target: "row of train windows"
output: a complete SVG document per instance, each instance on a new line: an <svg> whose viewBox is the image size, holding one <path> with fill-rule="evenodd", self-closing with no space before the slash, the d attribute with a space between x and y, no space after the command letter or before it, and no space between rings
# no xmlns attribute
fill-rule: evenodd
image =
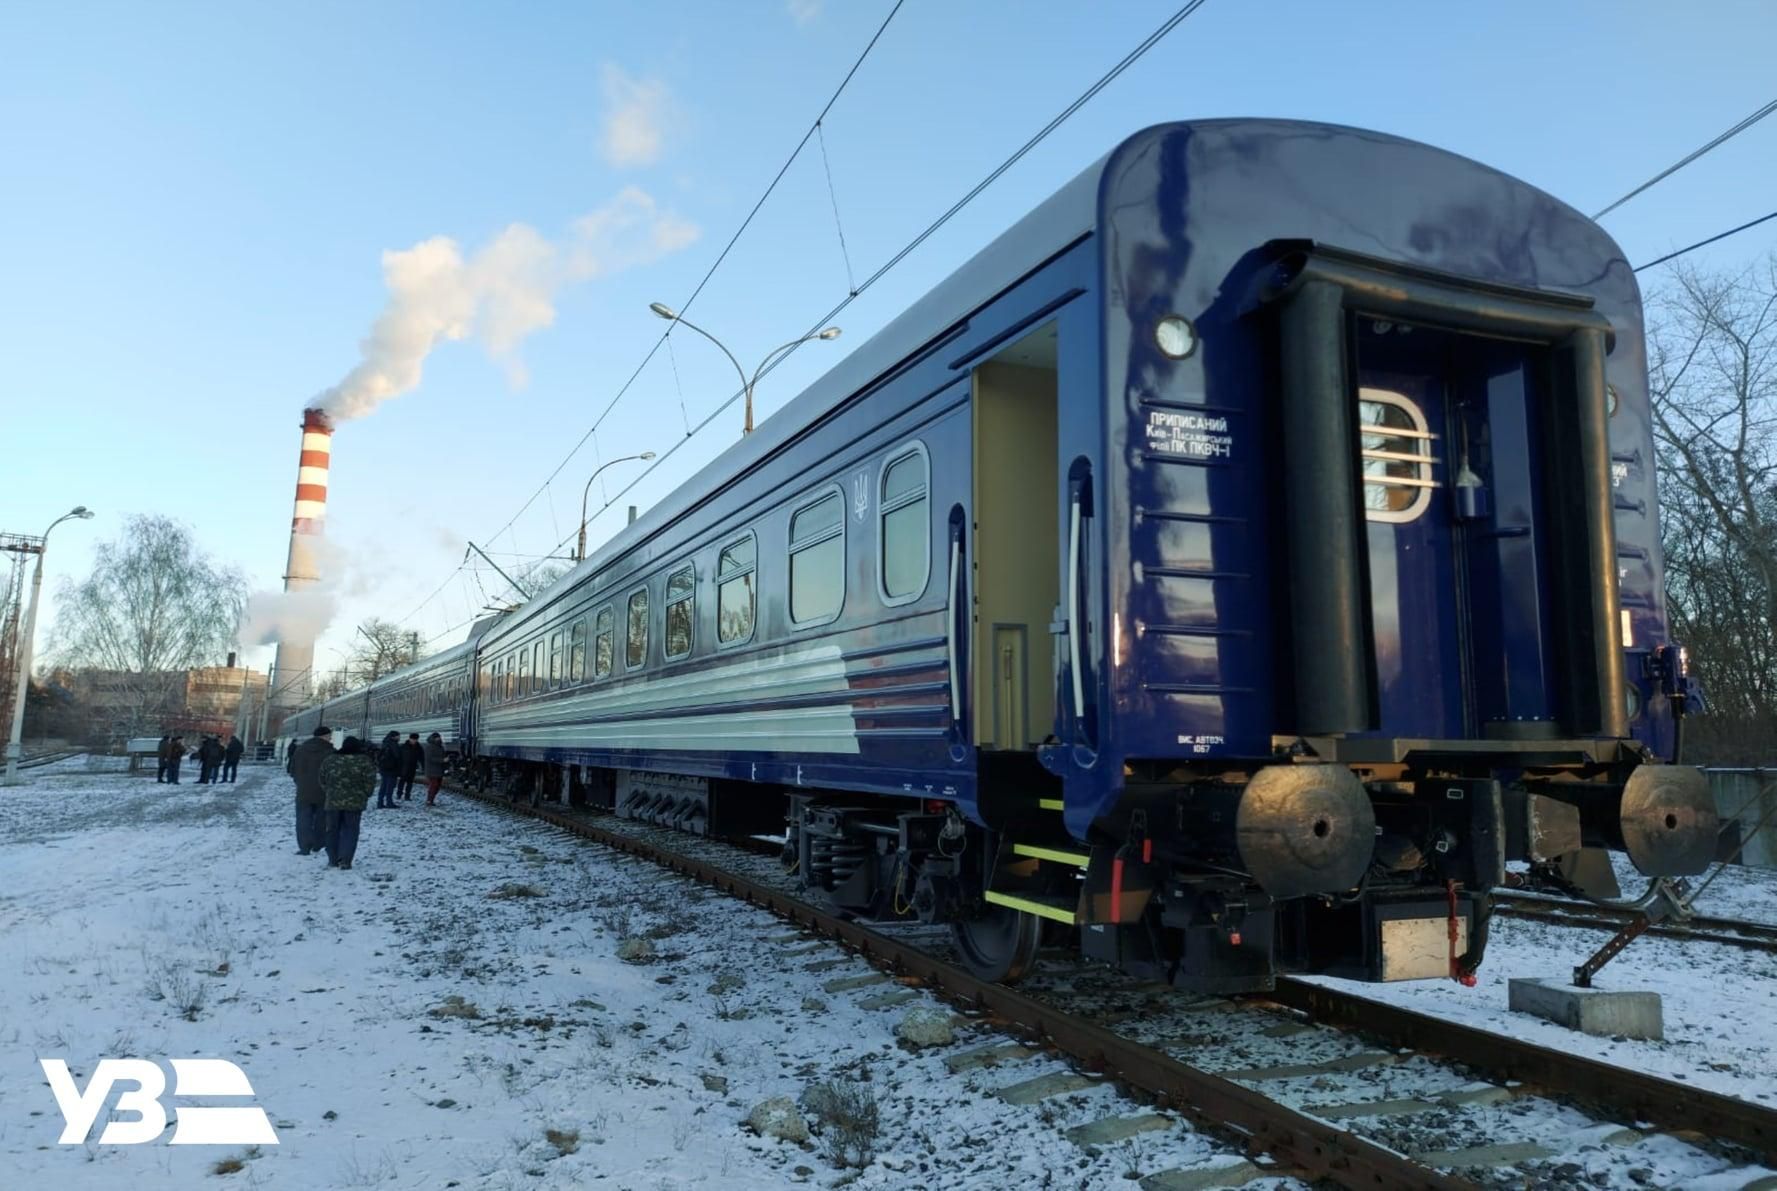
<svg viewBox="0 0 1777 1191"><path fill-rule="evenodd" d="M411 718L416 716L446 714L453 710L461 700L464 688L461 678L444 678L396 692L377 696L374 701L374 711L378 718Z"/></svg>
<svg viewBox="0 0 1777 1191"><path fill-rule="evenodd" d="M890 458L881 473L878 497L878 595L888 606L911 602L925 590L930 567L929 458L917 441ZM606 604L587 617L494 661L489 668L489 698L496 703L563 686L606 678L615 671L618 646L617 605ZM846 596L845 550L846 498L835 485L792 512L787 543L789 617L795 630L818 626L838 618ZM718 648L740 645L752 639L757 615L757 534L749 531L721 547L715 571ZM670 662L690 655L695 623L696 575L694 566L686 563L670 572L665 583L663 656ZM651 592L642 586L623 600L623 665L630 672L647 664Z"/></svg>

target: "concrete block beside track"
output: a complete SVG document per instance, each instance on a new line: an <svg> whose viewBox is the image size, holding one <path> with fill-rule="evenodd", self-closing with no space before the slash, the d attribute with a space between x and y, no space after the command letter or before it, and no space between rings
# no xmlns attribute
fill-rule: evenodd
<svg viewBox="0 0 1777 1191"><path fill-rule="evenodd" d="M1514 978L1509 981L1508 1005L1511 1010L1531 1014L1590 1035L1663 1040L1663 1016L1661 999L1658 993L1579 988L1555 978Z"/></svg>

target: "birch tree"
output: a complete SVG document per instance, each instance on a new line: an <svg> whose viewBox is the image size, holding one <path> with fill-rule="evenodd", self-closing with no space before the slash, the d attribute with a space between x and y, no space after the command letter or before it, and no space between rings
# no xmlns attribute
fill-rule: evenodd
<svg viewBox="0 0 1777 1191"><path fill-rule="evenodd" d="M58 615L51 639L51 655L57 664L72 670L105 672L110 731L120 736L144 733L183 694L185 670L222 663L235 642L248 587L240 571L209 558L197 545L188 527L166 516L130 516L118 538L98 545L92 574L77 583L64 582L58 592Z"/></svg>

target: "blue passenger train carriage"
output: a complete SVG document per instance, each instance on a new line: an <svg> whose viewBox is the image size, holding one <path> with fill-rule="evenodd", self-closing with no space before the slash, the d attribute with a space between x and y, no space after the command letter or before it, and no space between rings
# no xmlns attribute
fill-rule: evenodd
<svg viewBox="0 0 1777 1191"><path fill-rule="evenodd" d="M1448 152L1375 133L1299 121L1223 120L1158 125L1130 137L545 593L460 647L462 750L479 782L712 834L783 831L804 885L856 915L950 922L964 958L984 974L1012 979L1030 964L1046 921L1074 930L1086 954L1197 991L1264 989L1278 970L1330 971L1376 979L1471 975L1484 947L1490 890L1515 858L1562 874L1593 847L1623 849L1650 875L1690 874L1711 859L1717 825L1699 773L1667 763L1687 690L1681 651L1666 637L1639 292L1623 254L1595 224L1539 190Z"/></svg>

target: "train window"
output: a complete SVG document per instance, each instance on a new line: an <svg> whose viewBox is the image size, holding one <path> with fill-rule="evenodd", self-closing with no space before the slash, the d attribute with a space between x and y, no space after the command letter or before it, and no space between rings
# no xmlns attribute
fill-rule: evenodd
<svg viewBox="0 0 1777 1191"><path fill-rule="evenodd" d="M529 650L521 650L518 654L517 683L517 693L519 697L529 693L530 675L530 660L531 656Z"/></svg>
<svg viewBox="0 0 1777 1191"><path fill-rule="evenodd" d="M718 643L724 645L744 642L752 637L756 613L756 538L751 534L725 547L720 552L717 571L718 599Z"/></svg>
<svg viewBox="0 0 1777 1191"><path fill-rule="evenodd" d="M544 685L544 668L546 663L544 656L544 641L540 636L533 644L531 648L531 666L530 670L531 678L529 690L534 693L542 689Z"/></svg>
<svg viewBox="0 0 1777 1191"><path fill-rule="evenodd" d="M551 690L559 686L562 678L562 636L560 632L552 633L549 639L548 686Z"/></svg>
<svg viewBox="0 0 1777 1191"><path fill-rule="evenodd" d="M790 617L798 627L827 622L837 617L843 605L845 577L845 505L842 493L836 489L794 513L791 519L789 540L790 586Z"/></svg>
<svg viewBox="0 0 1777 1191"><path fill-rule="evenodd" d="M881 474L878 504L879 542L878 595L889 605L914 601L925 589L930 571L929 463L924 446L915 442L910 448L886 461Z"/></svg>
<svg viewBox="0 0 1777 1191"><path fill-rule="evenodd" d="M692 647L694 613L695 575L693 567L687 566L669 575L666 586L664 655L669 659L687 657Z"/></svg>
<svg viewBox="0 0 1777 1191"><path fill-rule="evenodd" d="M1388 390L1365 387L1359 393L1360 448L1367 520L1402 524L1417 519L1429 504L1434 487L1432 446L1434 438L1419 407L1404 395Z"/></svg>
<svg viewBox="0 0 1777 1191"><path fill-rule="evenodd" d="M647 588L641 588L629 595L627 606L626 667L633 670L643 666L647 655L649 601Z"/></svg>
<svg viewBox="0 0 1777 1191"><path fill-rule="evenodd" d="M594 661L594 678L603 678L610 675L614 667L614 644L615 624L614 609L607 605L598 610L595 620Z"/></svg>
<svg viewBox="0 0 1777 1191"><path fill-rule="evenodd" d="M585 671L587 627L585 619L574 622L571 630L568 655L567 678L570 683L577 684L583 682L586 676Z"/></svg>

